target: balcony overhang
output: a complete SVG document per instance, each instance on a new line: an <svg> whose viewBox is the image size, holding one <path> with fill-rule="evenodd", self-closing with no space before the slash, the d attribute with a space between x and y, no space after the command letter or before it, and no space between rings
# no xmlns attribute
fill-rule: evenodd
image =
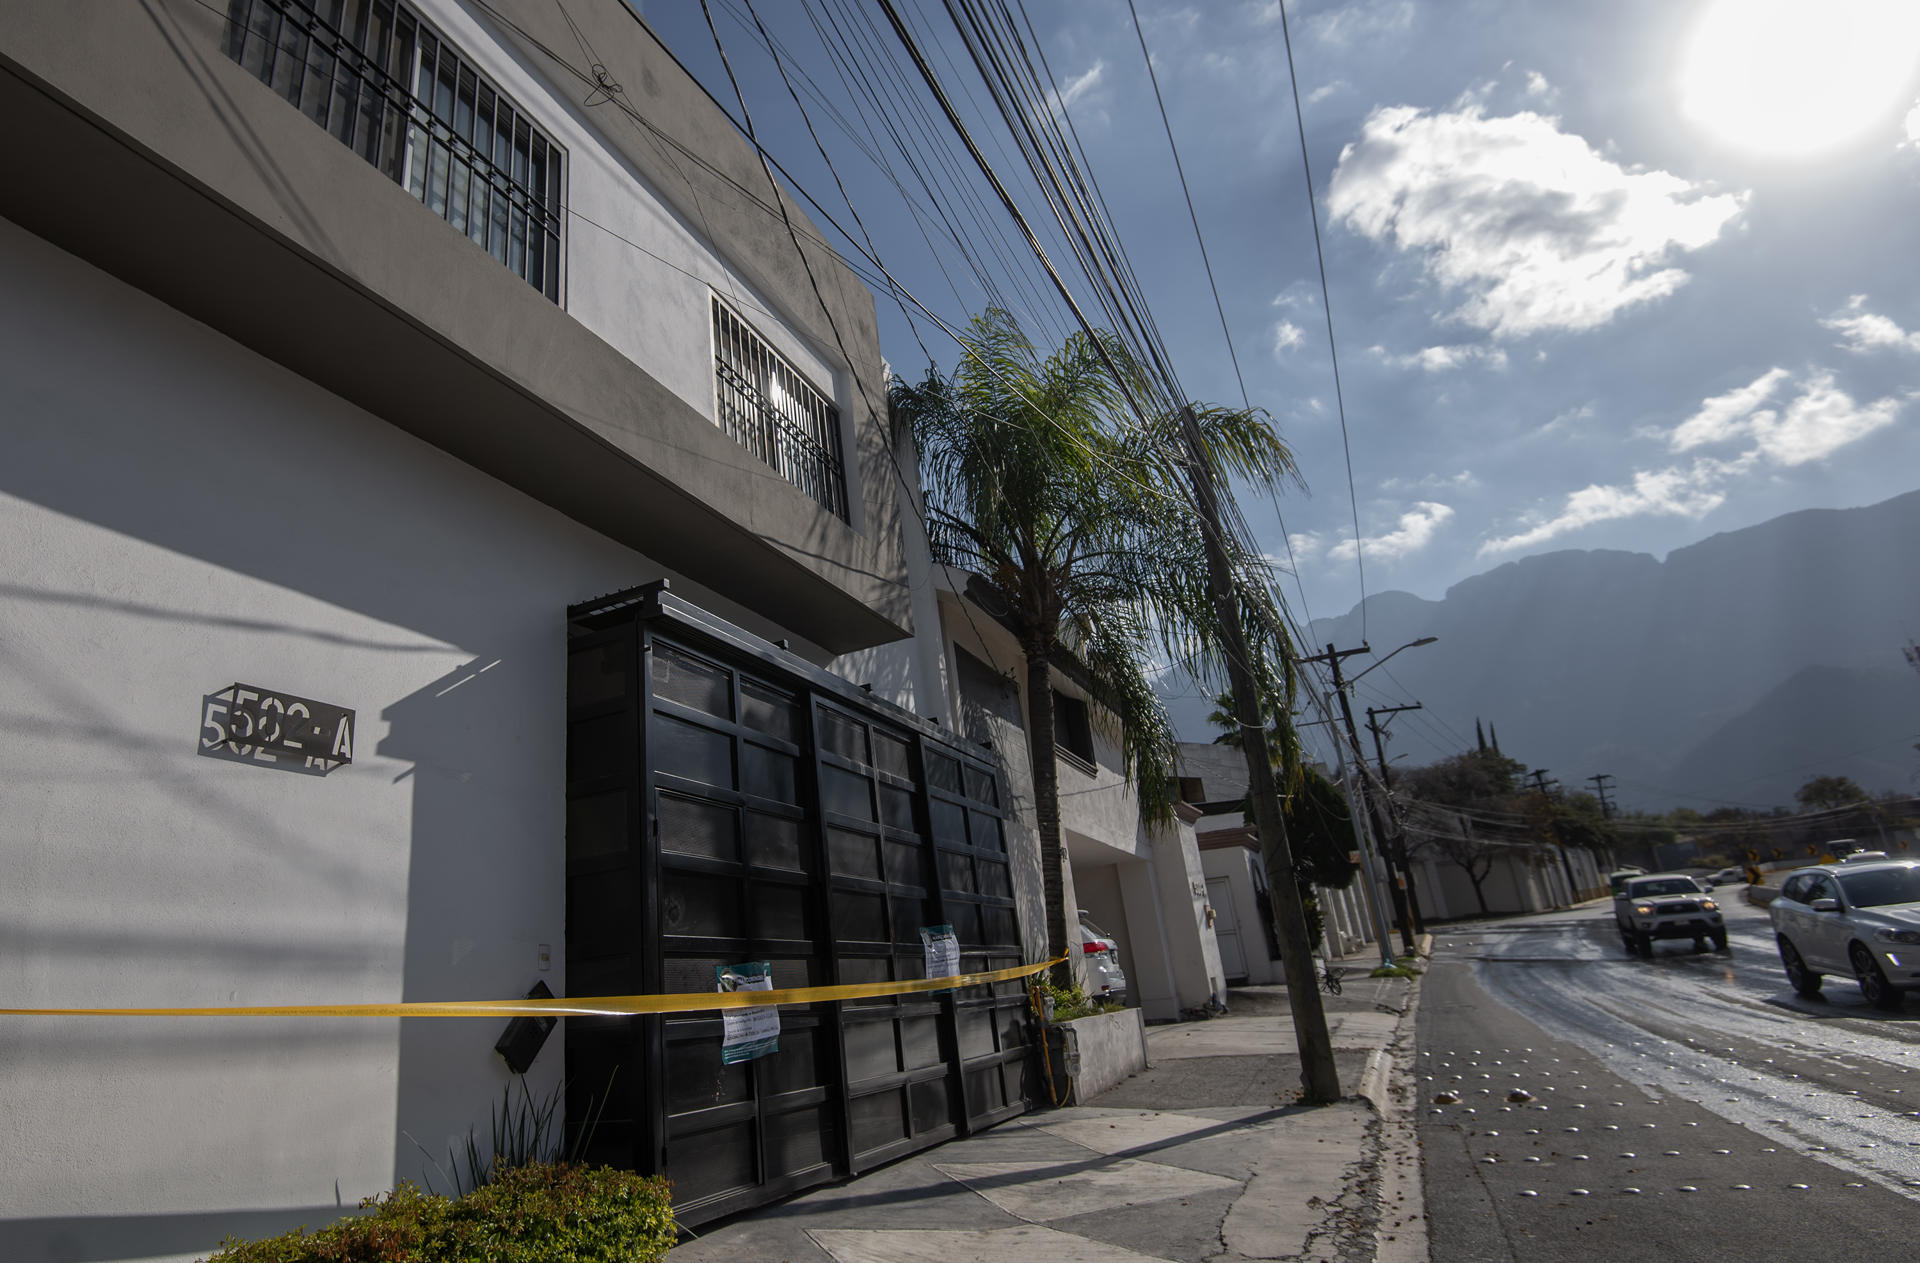
<svg viewBox="0 0 1920 1263"><path fill-rule="evenodd" d="M669 390L491 258L219 53L220 15L195 3L17 6L0 15L0 108L9 120L15 178L0 182L1 215L424 441L836 654L910 635L910 596L893 497L870 492L864 536L807 497Z"/></svg>

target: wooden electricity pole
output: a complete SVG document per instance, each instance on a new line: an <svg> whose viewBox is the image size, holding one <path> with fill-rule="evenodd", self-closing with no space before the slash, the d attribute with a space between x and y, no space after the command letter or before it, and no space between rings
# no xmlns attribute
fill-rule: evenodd
<svg viewBox="0 0 1920 1263"><path fill-rule="evenodd" d="M1340 1098L1338 1075L1312 957L1312 946L1270 760L1262 706L1253 672L1237 593L1223 537L1213 467L1190 406L1180 412L1187 468L1203 530L1209 594L1219 625L1235 716L1238 720L1254 811L1280 936L1289 1002L1301 1064L1303 1099L1310 1103L1330 1103Z"/></svg>

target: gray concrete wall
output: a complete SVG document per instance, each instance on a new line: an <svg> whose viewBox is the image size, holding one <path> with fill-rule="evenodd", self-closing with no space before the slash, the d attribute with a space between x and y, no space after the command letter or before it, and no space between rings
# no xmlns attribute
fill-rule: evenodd
<svg viewBox="0 0 1920 1263"><path fill-rule="evenodd" d="M633 229L660 261L577 219L569 221L568 311L555 306L230 60L221 49L224 7L187 0L76 0L72 3L0 6L0 99L17 135L13 161L39 178L0 182L0 213L359 405L599 530L779 616L811 644L817 660L905 636L912 618L884 427L868 405L880 368L871 296L824 247L806 246L831 322L783 226L753 152L619 0L569 5L648 125L614 108L583 109L571 71L534 47L577 48L555 5L512 0L494 6L529 34L508 34L502 56L469 46L523 90L536 120L568 141L576 204L606 227ZM830 368L842 407L854 508L851 525L828 513L715 428L700 379L708 364L706 286L753 304L771 336L802 361ZM434 0L433 13L479 42L479 27L449 0Z"/></svg>
<svg viewBox="0 0 1920 1263"><path fill-rule="evenodd" d="M1078 1071L1072 1075L1072 1104L1086 1103L1148 1067L1147 1044L1142 1013L1136 1009L1127 1009L1116 1013L1096 1015L1059 1024L1069 1041L1070 1057L1077 1059Z"/></svg>

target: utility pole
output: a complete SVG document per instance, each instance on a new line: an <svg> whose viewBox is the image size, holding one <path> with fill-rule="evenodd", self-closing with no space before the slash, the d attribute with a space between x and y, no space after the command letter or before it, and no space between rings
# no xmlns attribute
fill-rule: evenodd
<svg viewBox="0 0 1920 1263"><path fill-rule="evenodd" d="M1611 819L1614 813L1613 806L1608 796L1609 788L1608 783L1616 778L1609 774L1597 774L1584 779L1595 784L1596 788L1596 794L1600 802L1603 819Z"/></svg>
<svg viewBox="0 0 1920 1263"><path fill-rule="evenodd" d="M1343 658L1373 651L1364 643L1356 649L1338 650L1330 642L1323 654L1300 659L1302 663L1326 662L1330 668L1353 758L1364 779L1366 768L1340 666ZM1389 875L1388 886L1405 951L1411 955L1414 947L1403 893ZM1359 819L1362 837L1363 872L1368 876L1367 894L1372 905L1372 868L1364 841L1365 819ZM1356 780L1354 792L1359 796L1358 812L1372 818L1371 799L1360 780ZM1385 941L1385 925L1379 925L1376 932L1380 934L1383 964L1391 965L1391 957Z"/></svg>
<svg viewBox="0 0 1920 1263"><path fill-rule="evenodd" d="M1179 412L1186 464L1202 526L1210 598L1219 624L1225 661L1249 775L1250 790L1281 939L1289 1003L1301 1065L1303 1096L1306 1103L1325 1104L1340 1099L1338 1074L1306 928L1305 914L1275 784L1266 735L1265 715L1254 680L1238 597L1226 551L1213 472L1191 405Z"/></svg>
<svg viewBox="0 0 1920 1263"><path fill-rule="evenodd" d="M1418 702L1408 705L1366 709L1368 726L1373 737L1386 805L1386 810L1392 830L1388 843L1389 865L1397 866L1399 879L1403 882L1408 912L1414 934L1424 933L1423 918L1411 869L1405 834L1392 800L1389 768L1384 755L1382 728L1376 716L1423 709L1423 704Z"/></svg>
<svg viewBox="0 0 1920 1263"><path fill-rule="evenodd" d="M1577 900L1578 888L1565 845L1556 839L1552 840L1561 858L1567 887L1569 904ZM1546 776L1549 769L1539 768L1533 770L1528 774L1534 779L1535 787L1544 799L1551 797L1551 791L1557 791L1560 787L1558 780L1548 783Z"/></svg>

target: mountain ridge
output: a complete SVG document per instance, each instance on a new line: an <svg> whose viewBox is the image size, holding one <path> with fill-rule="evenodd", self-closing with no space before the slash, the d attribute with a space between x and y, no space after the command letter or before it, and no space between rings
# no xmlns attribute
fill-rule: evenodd
<svg viewBox="0 0 1920 1263"><path fill-rule="evenodd" d="M1920 490L1860 508L1800 510L1675 548L1665 558L1619 550L1562 550L1516 559L1454 583L1438 601L1395 590L1373 594L1344 615L1313 621L1309 651L1362 644L1362 626L1380 653L1427 635L1438 643L1409 651L1358 684L1354 709L1421 701L1425 709L1395 717L1391 753L1422 764L1469 746L1476 717L1496 726L1504 751L1580 790L1595 773L1612 773L1622 805L1655 809L1717 801L1788 805L1794 789L1816 774L1851 775L1870 791L1913 791L1920 729L1920 678L1901 659L1901 647L1920 636ZM1187 736L1205 741L1204 718L1183 700L1176 719ZM1349 679L1372 665L1365 656L1348 660ZM1901 713L1912 717L1905 733L1892 732Z"/></svg>

